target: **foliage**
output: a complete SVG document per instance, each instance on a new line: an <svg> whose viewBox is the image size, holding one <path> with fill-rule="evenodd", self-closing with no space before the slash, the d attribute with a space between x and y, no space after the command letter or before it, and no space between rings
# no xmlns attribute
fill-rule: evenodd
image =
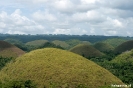
<svg viewBox="0 0 133 88"><path fill-rule="evenodd" d="M37 88L35 84L30 80L25 80L27 81L11 81L3 83L1 83L1 87L0 88Z"/></svg>
<svg viewBox="0 0 133 88"><path fill-rule="evenodd" d="M123 84L120 80L105 69L101 67L89 60L71 52L69 52L64 50L53 48L44 48L46 49L41 49L33 51L30 52L16 59L15 60L14 62L10 63L3 68L0 72L0 80L3 82L5 79L10 81L19 79L21 80L25 80L29 79L34 80L34 81L37 85L38 88L41 88L45 86L46 88L55 87L60 87L64 86L67 87L74 88L78 86L80 88L84 87L97 88L100 86L104 86L105 84L105 82L109 85L113 83L118 83ZM51 83L50 85L48 84ZM81 84L83 85L78 85Z"/></svg>
<svg viewBox="0 0 133 88"><path fill-rule="evenodd" d="M7 63L12 60L12 57L8 58L9 57L4 57L0 56L0 71L6 64Z"/></svg>

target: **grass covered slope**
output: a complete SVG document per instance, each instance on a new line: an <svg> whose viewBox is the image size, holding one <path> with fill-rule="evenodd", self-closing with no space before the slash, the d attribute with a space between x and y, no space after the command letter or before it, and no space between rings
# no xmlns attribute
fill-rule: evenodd
<svg viewBox="0 0 133 88"><path fill-rule="evenodd" d="M26 45L38 47L43 45L44 44L48 42L48 40L36 40L28 42L27 41Z"/></svg>
<svg viewBox="0 0 133 88"><path fill-rule="evenodd" d="M67 49L69 47L69 43L68 45L65 41L55 40L51 42L58 46L61 46L62 48Z"/></svg>
<svg viewBox="0 0 133 88"><path fill-rule="evenodd" d="M133 49L133 40L128 40L130 41L127 41L123 43L117 47L116 47L114 51L118 53L121 53L127 51L131 51L129 50Z"/></svg>
<svg viewBox="0 0 133 88"><path fill-rule="evenodd" d="M114 65L113 66L112 72L118 77L125 83L132 84L133 86L133 50L127 52L125 52L119 55L110 62Z"/></svg>
<svg viewBox="0 0 133 88"><path fill-rule="evenodd" d="M26 54L18 58L14 62L10 63L5 67L1 70L0 75L0 81L4 82L14 80L32 80L36 83L38 88L44 88L44 86L47 88L76 88L74 87L80 88L82 87L78 87L81 84L85 86L87 86L87 88L98 88L101 86L109 85L114 84L124 84L119 79L110 73L110 72L91 61L71 52L63 50L52 48L46 48L44 49L39 49ZM51 87L51 85L53 86L55 87Z"/></svg>
<svg viewBox="0 0 133 88"><path fill-rule="evenodd" d="M92 46L87 44L80 44L76 46L71 49L70 50L70 51L85 57L87 58L92 57L98 57L104 55L103 53L102 53L98 50Z"/></svg>
<svg viewBox="0 0 133 88"><path fill-rule="evenodd" d="M25 52L17 47L11 44L4 41L0 41L0 56L5 57L14 57L15 58L24 54Z"/></svg>
<svg viewBox="0 0 133 88"><path fill-rule="evenodd" d="M94 46L95 48L102 52L108 52L113 50L114 48L114 47L107 43L99 42L100 43L95 43Z"/></svg>

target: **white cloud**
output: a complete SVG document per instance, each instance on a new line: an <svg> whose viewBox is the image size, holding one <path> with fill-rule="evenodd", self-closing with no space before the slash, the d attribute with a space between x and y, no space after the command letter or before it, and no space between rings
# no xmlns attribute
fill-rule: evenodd
<svg viewBox="0 0 133 88"><path fill-rule="evenodd" d="M81 0L81 3L84 4L93 4L97 2L97 1L101 1L99 0Z"/></svg>
<svg viewBox="0 0 133 88"><path fill-rule="evenodd" d="M51 15L48 11L42 12L43 11L38 11L32 14L34 15L32 15L33 19L35 19L37 21L56 21L57 19L52 13Z"/></svg>
<svg viewBox="0 0 133 88"><path fill-rule="evenodd" d="M10 0L12 1L7 0L3 0L0 4L0 32L3 33L25 33L27 34L50 33L61 34L59 33L66 34L97 34L104 35L102 34L109 35L133 35L132 29L133 27L133 1L129 0L109 0L111 1L103 0Z"/></svg>
<svg viewBox="0 0 133 88"><path fill-rule="evenodd" d="M55 8L62 12L69 12L67 13L74 11L74 8L77 8L73 6L75 5L69 0L56 0L57 1L53 2L52 6L53 4L54 7Z"/></svg>
<svg viewBox="0 0 133 88"><path fill-rule="evenodd" d="M55 29L53 33L54 34L71 34L70 31L70 29Z"/></svg>

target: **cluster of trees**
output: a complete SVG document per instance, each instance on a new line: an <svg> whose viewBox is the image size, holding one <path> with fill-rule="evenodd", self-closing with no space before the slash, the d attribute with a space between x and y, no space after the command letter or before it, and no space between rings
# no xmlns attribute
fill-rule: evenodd
<svg viewBox="0 0 133 88"><path fill-rule="evenodd" d="M132 76L133 72L133 63L130 61L118 63L116 62L112 62L112 61L115 57L119 55L119 53L109 52L103 52L107 54L106 55L101 57L94 57L89 59L91 60L103 67L108 70L113 74L123 81L124 83L133 85L133 74ZM133 88L133 86L131 87L132 88Z"/></svg>
<svg viewBox="0 0 133 88"><path fill-rule="evenodd" d="M133 39L133 37L125 37L115 36L111 36L97 35L62 35L64 34L54 35L50 34L46 35L47 34L41 35L23 35L15 34L17 35L4 34L0 34L0 40L4 40L8 38L16 39L21 41L25 43L30 41L43 39L51 41L56 40L62 40L63 41L73 39L77 39L83 41L89 41L93 43L96 42L108 39L115 38L122 38L129 39Z"/></svg>
<svg viewBox="0 0 133 88"><path fill-rule="evenodd" d="M27 81L11 81L4 83L0 82L0 88L37 88L35 84L30 80L25 80Z"/></svg>
<svg viewBox="0 0 133 88"><path fill-rule="evenodd" d="M6 64L7 63L12 60L12 57L8 58L10 57L4 57L0 56L0 71Z"/></svg>

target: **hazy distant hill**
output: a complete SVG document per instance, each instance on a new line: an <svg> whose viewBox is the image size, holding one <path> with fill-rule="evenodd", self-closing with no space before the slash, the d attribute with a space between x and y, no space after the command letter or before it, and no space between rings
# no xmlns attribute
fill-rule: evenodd
<svg viewBox="0 0 133 88"><path fill-rule="evenodd" d="M51 42L58 46L60 46L65 49L69 49L68 48L70 45L65 42L66 41L55 40Z"/></svg>
<svg viewBox="0 0 133 88"><path fill-rule="evenodd" d="M107 43L99 42L97 44L96 42L93 46L97 49L102 52L108 52L113 50L115 48L113 46Z"/></svg>
<svg viewBox="0 0 133 88"><path fill-rule="evenodd" d="M28 42L27 41L26 45L38 47L43 45L44 44L48 42L48 40L36 40Z"/></svg>
<svg viewBox="0 0 133 88"><path fill-rule="evenodd" d="M131 51L129 50L133 49L133 40L128 40L130 41L127 41L123 43L116 47L114 51L118 53L121 53L127 51Z"/></svg>
<svg viewBox="0 0 133 88"><path fill-rule="evenodd" d="M114 47L116 47L123 43L127 41L126 39L122 38L110 38L112 39L108 39L101 42L107 43L113 46Z"/></svg>
<svg viewBox="0 0 133 88"><path fill-rule="evenodd" d="M44 48L46 49L41 49L33 51L22 56L18 58L13 62L10 63L0 71L0 80L4 83L8 82L6 81L17 80L31 80L35 82L36 85L37 83L37 88L44 88L44 86L47 88L99 88L101 86L109 86L112 84L124 84L119 79L110 73L110 72L91 61L71 52L63 50L52 48Z"/></svg>
<svg viewBox="0 0 133 88"><path fill-rule="evenodd" d="M24 54L25 54L25 52L17 47L11 44L4 41L0 41L0 56L5 57L14 57L15 58Z"/></svg>
<svg viewBox="0 0 133 88"><path fill-rule="evenodd" d="M87 58L92 57L98 57L104 55L104 54L92 46L87 44L80 44L78 45L77 45L74 47L70 49L70 51L85 57Z"/></svg>

